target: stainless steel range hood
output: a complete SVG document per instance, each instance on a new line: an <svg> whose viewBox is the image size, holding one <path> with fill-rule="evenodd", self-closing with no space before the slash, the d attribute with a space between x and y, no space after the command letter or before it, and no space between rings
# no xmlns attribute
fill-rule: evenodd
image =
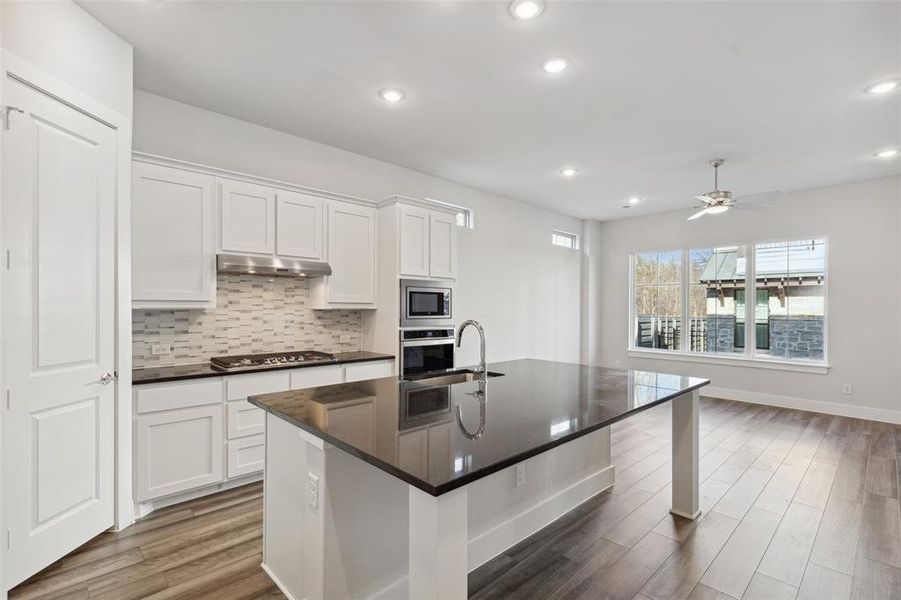
<svg viewBox="0 0 901 600"><path fill-rule="evenodd" d="M252 274L268 276L279 276L305 278L326 276L333 274L329 263L297 259L291 259L272 257L258 257L228 254L217 254L217 269L218 273L243 274Z"/></svg>

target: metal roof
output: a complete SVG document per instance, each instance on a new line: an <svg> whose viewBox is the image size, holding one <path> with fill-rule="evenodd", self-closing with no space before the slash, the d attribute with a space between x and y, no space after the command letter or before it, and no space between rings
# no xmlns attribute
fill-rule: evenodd
<svg viewBox="0 0 901 600"><path fill-rule="evenodd" d="M817 278L825 275L825 259L826 249L824 240L806 240L808 241L773 244L759 244L756 249L756 280L788 277ZM746 276L746 260L744 256L738 256L738 249L718 250L709 258L702 271L699 280L704 282L745 280Z"/></svg>

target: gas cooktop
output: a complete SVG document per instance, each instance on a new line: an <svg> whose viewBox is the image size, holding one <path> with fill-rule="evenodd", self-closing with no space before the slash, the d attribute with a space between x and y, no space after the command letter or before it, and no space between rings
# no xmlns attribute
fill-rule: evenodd
<svg viewBox="0 0 901 600"><path fill-rule="evenodd" d="M298 364L327 363L336 361L335 355L328 353L316 351L291 351L283 352L214 357L210 358L211 366L218 369L227 370L235 370L247 368L270 366L289 366Z"/></svg>

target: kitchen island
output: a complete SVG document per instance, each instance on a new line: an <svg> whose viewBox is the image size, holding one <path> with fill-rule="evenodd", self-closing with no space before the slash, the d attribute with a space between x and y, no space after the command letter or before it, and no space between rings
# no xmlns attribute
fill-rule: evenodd
<svg viewBox="0 0 901 600"><path fill-rule="evenodd" d="M248 401L266 411L266 462L264 504L264 568L290 598L466 598L467 573L614 483L614 465L610 464L609 425L664 402L673 403L673 512L689 519L698 517L698 389L710 382L705 379L528 359L490 364L487 382L475 380L465 370L412 382L393 377L251 397Z"/></svg>

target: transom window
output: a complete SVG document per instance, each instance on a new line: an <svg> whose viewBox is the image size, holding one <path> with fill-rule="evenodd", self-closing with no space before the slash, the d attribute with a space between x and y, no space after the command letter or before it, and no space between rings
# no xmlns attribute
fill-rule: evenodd
<svg viewBox="0 0 901 600"><path fill-rule="evenodd" d="M576 234L564 231L554 230L552 233L552 244L558 246L571 249L578 249L578 237Z"/></svg>
<svg viewBox="0 0 901 600"><path fill-rule="evenodd" d="M631 348L660 350L697 356L712 355L821 364L826 362L826 239L806 239L633 254L631 261Z"/></svg>

